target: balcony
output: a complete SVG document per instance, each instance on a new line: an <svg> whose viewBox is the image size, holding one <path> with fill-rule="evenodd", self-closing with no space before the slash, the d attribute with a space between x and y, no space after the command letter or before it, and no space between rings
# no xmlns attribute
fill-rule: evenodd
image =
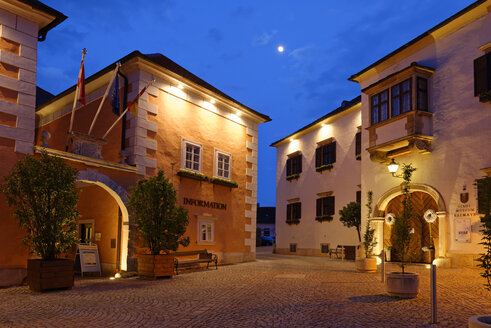
<svg viewBox="0 0 491 328"><path fill-rule="evenodd" d="M433 114L425 111L413 110L371 126L367 128L369 135L369 147L367 150L370 154L371 161L383 162L390 158L400 156L415 151L422 153L427 153L431 152L431 144L433 137L433 121L432 123Z"/></svg>

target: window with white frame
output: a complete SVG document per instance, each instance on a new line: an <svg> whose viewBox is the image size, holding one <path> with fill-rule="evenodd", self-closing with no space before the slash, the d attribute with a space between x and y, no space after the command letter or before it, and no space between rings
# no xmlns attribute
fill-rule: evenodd
<svg viewBox="0 0 491 328"><path fill-rule="evenodd" d="M227 153L217 150L215 150L215 175L216 177L228 180L232 179L231 178L231 155Z"/></svg>
<svg viewBox="0 0 491 328"><path fill-rule="evenodd" d="M214 222L208 221L199 220L198 223L198 234L199 234L198 238L199 242L213 242L214 240Z"/></svg>
<svg viewBox="0 0 491 328"><path fill-rule="evenodd" d="M182 168L194 171L201 172L202 152L202 145L197 143L192 142L188 140L183 139L182 150Z"/></svg>

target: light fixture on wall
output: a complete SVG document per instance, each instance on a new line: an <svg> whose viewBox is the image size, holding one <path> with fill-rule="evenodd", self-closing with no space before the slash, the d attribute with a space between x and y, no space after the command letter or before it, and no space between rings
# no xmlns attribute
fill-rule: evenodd
<svg viewBox="0 0 491 328"><path fill-rule="evenodd" d="M399 164L395 162L396 161L392 158L391 162L387 165L387 167L389 171L392 175L394 177L402 178L402 175L397 175L396 173L399 167Z"/></svg>

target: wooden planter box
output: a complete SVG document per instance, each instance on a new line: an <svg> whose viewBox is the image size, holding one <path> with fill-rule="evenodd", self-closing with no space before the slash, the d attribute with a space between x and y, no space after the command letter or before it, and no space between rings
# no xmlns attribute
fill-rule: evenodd
<svg viewBox="0 0 491 328"><path fill-rule="evenodd" d="M159 277L172 277L174 274L174 257L172 254L164 255L153 255L139 254L138 257L138 273L140 277L144 278L148 278L155 279Z"/></svg>
<svg viewBox="0 0 491 328"><path fill-rule="evenodd" d="M54 289L71 289L74 285L74 261L67 259L58 259L56 260L28 260L27 276L30 289L34 291L41 292Z"/></svg>

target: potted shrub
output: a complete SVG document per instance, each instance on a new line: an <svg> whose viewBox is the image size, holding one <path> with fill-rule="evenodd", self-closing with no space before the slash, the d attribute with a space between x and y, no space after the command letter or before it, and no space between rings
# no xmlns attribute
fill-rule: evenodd
<svg viewBox="0 0 491 328"><path fill-rule="evenodd" d="M79 215L77 208L78 194L75 184L77 173L75 169L70 167L60 158L51 156L43 152L38 158L28 155L16 164L11 172L5 179L6 183L1 188L7 199L8 205L14 208L14 216L18 219L20 227L27 233L23 240L29 247L31 252L42 259L29 259L27 266L28 283L31 290L43 292L50 289L71 288L74 284L74 261L69 259L63 259L59 257L70 250L77 243L76 232L76 221Z"/></svg>
<svg viewBox="0 0 491 328"><path fill-rule="evenodd" d="M484 215L481 217L482 227L481 231L482 235L482 239L480 244L484 246L484 251L477 260L478 262L478 266L483 270L480 274L485 280L485 288L491 292L491 177L486 177L476 181L478 192L479 213ZM485 327L491 327L491 313L484 315L477 315L469 318L468 325L470 328Z"/></svg>
<svg viewBox="0 0 491 328"><path fill-rule="evenodd" d="M367 272L377 272L377 258L373 256L373 250L377 243L374 237L375 229L371 228L372 199L373 195L372 191L368 191L367 196L367 202L366 206L368 210L367 221L362 243L365 257L360 257L356 259L356 267L358 271Z"/></svg>
<svg viewBox="0 0 491 328"><path fill-rule="evenodd" d="M174 257L169 251L176 251L180 244L185 247L189 244L189 237L183 238L189 221L187 211L181 206L177 206L176 192L173 186L165 176L161 169L156 176L145 179L139 181L136 186L131 188L129 207L134 217L134 221L138 231L139 235L143 240L149 254L138 254L138 272L140 277L154 278L164 276L173 276L174 272Z"/></svg>
<svg viewBox="0 0 491 328"><path fill-rule="evenodd" d="M403 298L412 298L417 296L419 285L419 275L415 273L409 273L404 270L407 262L412 231L411 222L413 208L411 200L411 195L409 189L413 172L417 169L410 164L404 164L402 170L403 170L402 177L404 181L401 185L404 197L402 204L402 213L396 216L393 229L395 250L399 252L401 272L394 272L386 273L385 285L387 293L392 296L397 296Z"/></svg>

